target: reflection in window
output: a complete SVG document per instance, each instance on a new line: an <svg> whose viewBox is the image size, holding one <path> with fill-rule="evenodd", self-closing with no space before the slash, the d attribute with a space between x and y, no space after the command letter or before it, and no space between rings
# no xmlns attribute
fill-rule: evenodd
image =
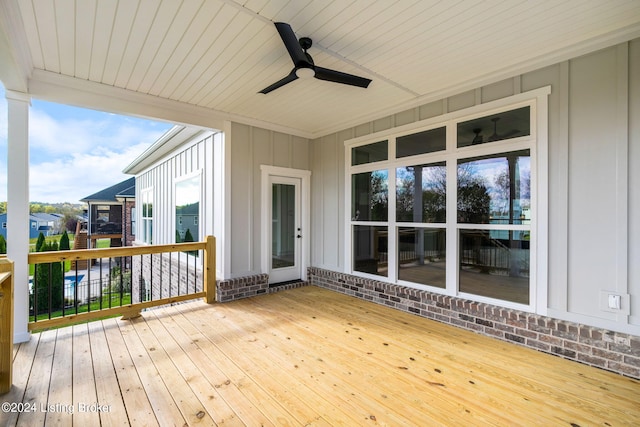
<svg viewBox="0 0 640 427"><path fill-rule="evenodd" d="M353 260L354 270L356 271L383 276L388 276L388 228L381 226L373 226L355 225L353 228Z"/></svg>
<svg viewBox="0 0 640 427"><path fill-rule="evenodd" d="M352 166L386 160L388 159L388 143L387 140L352 148Z"/></svg>
<svg viewBox="0 0 640 427"><path fill-rule="evenodd" d="M506 111L460 123L457 126L457 148L480 144L530 135L530 107L527 107Z"/></svg>
<svg viewBox="0 0 640 427"><path fill-rule="evenodd" d="M461 160L458 161L457 178L458 199L457 204L459 223L491 224L530 224L531 197L530 192L530 180L531 170L529 150L522 151Z"/></svg>
<svg viewBox="0 0 640 427"><path fill-rule="evenodd" d="M530 257L529 232L516 230L461 230L459 242L460 257L459 288L462 292L524 304L529 304L529 277Z"/></svg>
<svg viewBox="0 0 640 427"><path fill-rule="evenodd" d="M446 127L442 127L425 131L405 136L401 136L396 139L396 157L398 158L421 154L430 153L447 149L446 148Z"/></svg>
<svg viewBox="0 0 640 427"><path fill-rule="evenodd" d="M400 222L441 223L446 222L446 167L444 162L435 164L401 167L396 169L396 219Z"/></svg>
<svg viewBox="0 0 640 427"><path fill-rule="evenodd" d="M353 221L386 221L388 218L388 174L387 170L380 170L376 171L361 173L352 175L352 211L351 216Z"/></svg>
<svg viewBox="0 0 640 427"><path fill-rule="evenodd" d="M200 194L200 177L196 176L176 183L175 203L176 225L176 243L199 241L200 237L198 222Z"/></svg>
<svg viewBox="0 0 640 427"><path fill-rule="evenodd" d="M401 280L443 288L446 288L446 230L442 228L403 228L398 228L398 278Z"/></svg>

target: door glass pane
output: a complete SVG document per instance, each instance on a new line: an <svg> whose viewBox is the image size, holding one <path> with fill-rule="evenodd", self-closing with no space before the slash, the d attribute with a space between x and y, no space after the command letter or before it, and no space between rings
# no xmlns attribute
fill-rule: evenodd
<svg viewBox="0 0 640 427"><path fill-rule="evenodd" d="M403 227L398 229L398 279L442 288L446 288L446 230L442 228L407 228Z"/></svg>
<svg viewBox="0 0 640 427"><path fill-rule="evenodd" d="M529 231L515 230L460 230L460 241L459 291L524 304L529 304L529 296L530 238Z"/></svg>
<svg viewBox="0 0 640 427"><path fill-rule="evenodd" d="M282 268L294 266L295 262L295 185L274 183L272 189L272 269Z"/></svg>

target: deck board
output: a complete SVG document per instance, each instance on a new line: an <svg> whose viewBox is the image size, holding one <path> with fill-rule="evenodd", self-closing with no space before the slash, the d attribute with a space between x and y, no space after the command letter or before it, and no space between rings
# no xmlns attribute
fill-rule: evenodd
<svg viewBox="0 0 640 427"><path fill-rule="evenodd" d="M75 406L75 414L36 411L29 413L0 413L0 425L88 425L117 426L200 425L292 426L365 425L640 425L640 381L501 341L323 289L309 286L228 303L208 305L200 301L155 309L134 320L109 319L32 335L31 341L14 347L14 387L1 400ZM77 413L78 405L98 402L111 408L108 413Z"/></svg>
<svg viewBox="0 0 640 427"><path fill-rule="evenodd" d="M73 379L72 371L73 363L73 345L67 345L72 339L73 328L62 328L57 330L55 351L53 357L53 362L48 396L47 401L54 402L73 402ZM68 411L61 410L59 411L53 411L47 414L47 420L51 425L62 426L72 426L72 420L73 414Z"/></svg>
<svg viewBox="0 0 640 427"><path fill-rule="evenodd" d="M92 322L104 326L104 332L109 348L109 356L112 361L117 381L121 395L121 401L103 402L106 404L123 408L128 418L129 424L135 426L140 425L153 426L157 426L153 409L130 354L127 348L117 323L117 319L110 319L100 322Z"/></svg>
<svg viewBox="0 0 640 427"><path fill-rule="evenodd" d="M119 386L113 359L107 342L103 324L100 322L89 322L88 326L90 338L91 353L93 357L93 362L94 378L97 398L97 402L111 402L108 408L108 413L97 412L100 418L101 427L118 426L125 426L129 424L126 410L121 396L122 394Z"/></svg>

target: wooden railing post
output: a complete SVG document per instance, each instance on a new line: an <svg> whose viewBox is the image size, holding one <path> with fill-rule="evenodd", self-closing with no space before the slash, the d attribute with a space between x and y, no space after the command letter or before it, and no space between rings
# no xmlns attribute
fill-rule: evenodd
<svg viewBox="0 0 640 427"><path fill-rule="evenodd" d="M14 288L14 266L13 262L3 257L0 261L0 394L4 394L10 391L12 383L13 343L14 323L14 298L13 294Z"/></svg>
<svg viewBox="0 0 640 427"><path fill-rule="evenodd" d="M206 236L206 247L204 253L205 258L204 281L205 302L209 304L215 302L216 296L216 240L214 236Z"/></svg>

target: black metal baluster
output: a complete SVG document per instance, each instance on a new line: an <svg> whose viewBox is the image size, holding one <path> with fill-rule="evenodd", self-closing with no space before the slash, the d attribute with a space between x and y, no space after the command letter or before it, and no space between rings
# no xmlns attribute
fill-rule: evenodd
<svg viewBox="0 0 640 427"><path fill-rule="evenodd" d="M144 257L142 253L140 256L140 273L138 290L139 292L139 302L144 302L143 295L145 293L144 286L143 272L144 266Z"/></svg>
<svg viewBox="0 0 640 427"><path fill-rule="evenodd" d="M37 292L38 294L37 282L38 270L40 266L39 264L34 264L33 286L33 304L34 322L38 321L37 320L38 314L38 303Z"/></svg>
<svg viewBox="0 0 640 427"><path fill-rule="evenodd" d="M153 254L150 254L150 286L149 297L150 301L153 301L153 293L154 277L153 262L154 258Z"/></svg>
<svg viewBox="0 0 640 427"><path fill-rule="evenodd" d="M194 263L193 269L194 273L194 293L198 292L197 291L197 262L198 256L196 256L198 253L198 251L194 251L194 255L193 259Z"/></svg>
<svg viewBox="0 0 640 427"><path fill-rule="evenodd" d="M172 288L173 278L172 274L173 266L172 254L170 251L169 256L169 283L168 287L169 297L170 299L172 295Z"/></svg>
<svg viewBox="0 0 640 427"><path fill-rule="evenodd" d="M160 260L159 275L160 282L159 289L159 299L162 299L163 291L163 284L164 284L162 272L163 260L164 256L163 258L164 253L163 253L159 255Z"/></svg>
<svg viewBox="0 0 640 427"><path fill-rule="evenodd" d="M178 269L177 284L177 288L178 296L180 296L181 278L181 272L182 268L181 267L181 263L180 256L181 252L178 252L178 265L177 263Z"/></svg>
<svg viewBox="0 0 640 427"><path fill-rule="evenodd" d="M53 263L49 263L49 272L48 301L48 318L51 319L52 309L52 300L53 280L53 273L52 275L53 269Z"/></svg>

